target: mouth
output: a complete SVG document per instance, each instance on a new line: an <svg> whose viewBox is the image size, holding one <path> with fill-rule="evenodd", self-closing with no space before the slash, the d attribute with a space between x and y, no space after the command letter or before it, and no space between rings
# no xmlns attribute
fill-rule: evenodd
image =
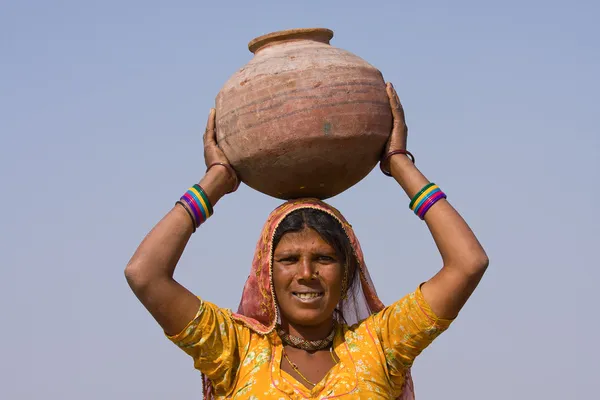
<svg viewBox="0 0 600 400"><path fill-rule="evenodd" d="M313 301L322 297L323 297L324 293L322 292L292 292L293 295L297 298L302 301L308 302L309 301Z"/></svg>

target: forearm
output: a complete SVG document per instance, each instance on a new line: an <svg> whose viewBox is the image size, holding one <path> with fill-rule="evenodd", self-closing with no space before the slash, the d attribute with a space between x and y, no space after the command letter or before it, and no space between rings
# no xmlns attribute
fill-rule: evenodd
<svg viewBox="0 0 600 400"><path fill-rule="evenodd" d="M488 265L488 257L479 242L465 221L445 198L436 202L427 212L424 218L441 255L443 262L443 268L422 287L423 295L435 313L441 318L454 318L466 302L477 286ZM399 155L392 157L390 167L392 175L405 191L410 199L430 182L414 165L407 157Z"/></svg>
<svg viewBox="0 0 600 400"><path fill-rule="evenodd" d="M144 239L137 249L126 267L126 275L129 282L134 285L143 285L155 279L172 278L177 264L193 232L193 223L185 209L179 205L175 205L150 232ZM221 167L215 167L210 170L200 182L213 206L231 187L228 175Z"/></svg>
<svg viewBox="0 0 600 400"><path fill-rule="evenodd" d="M185 198L170 211L151 231L141 243L125 269L125 276L133 292L168 334L178 333L187 325L197 312L201 301L191 292L174 280L173 275L178 262L196 226L210 216L210 205L214 207L222 196L237 189L239 182L237 174L216 142L215 118L216 110L211 108L203 138L205 163L208 168L206 175L199 183L202 189L192 188L185 194Z"/></svg>
<svg viewBox="0 0 600 400"><path fill-rule="evenodd" d="M469 269L477 267L487 258L481 245L465 221L451 205L447 200L443 199L435 203L425 215L425 220L431 232L435 242L439 250L445 266L465 269L465 272L473 272ZM410 199L430 182L407 157L399 155L391 158L391 173L396 180L404 190Z"/></svg>
<svg viewBox="0 0 600 400"><path fill-rule="evenodd" d="M125 269L126 278L132 290L136 296L168 334L178 333L194 316L198 309L200 303L197 297L173 279L173 275L177 264L194 230L194 223L185 209L177 203L174 208L156 225L141 243ZM215 167L210 170L200 183L213 206L229 190L233 187L229 174L221 167Z"/></svg>

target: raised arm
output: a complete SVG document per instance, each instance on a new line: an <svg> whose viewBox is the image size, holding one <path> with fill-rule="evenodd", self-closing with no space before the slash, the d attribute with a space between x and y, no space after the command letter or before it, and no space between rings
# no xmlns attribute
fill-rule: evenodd
<svg viewBox="0 0 600 400"><path fill-rule="evenodd" d="M472 231L464 220L446 199L442 199L434 203L425 214L424 219L441 254L443 266L439 272L422 286L423 297L429 304L433 312L440 318L450 319L456 317L480 281L489 263L487 255ZM416 167L409 157L403 154L397 154L390 157L385 157L382 164L382 169L389 171L411 200L430 182ZM385 154L406 149L407 127L405 121L403 108L392 85L388 84L387 90L394 118L394 127Z"/></svg>
<svg viewBox="0 0 600 400"><path fill-rule="evenodd" d="M173 278L175 268L195 228L193 221L195 215L190 205L181 203L174 206L150 232L138 247L125 269L125 276L133 292L161 326L167 334L173 335L179 333L195 316L200 306L200 300ZM236 187L237 178L233 169L218 164L209 169L199 184L204 190L213 207L222 196ZM207 167L217 163L230 164L215 142L215 110L211 109L204 136L204 156Z"/></svg>

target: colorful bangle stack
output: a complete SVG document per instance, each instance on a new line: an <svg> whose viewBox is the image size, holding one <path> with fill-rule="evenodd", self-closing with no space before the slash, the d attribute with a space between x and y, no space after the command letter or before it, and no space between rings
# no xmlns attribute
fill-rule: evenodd
<svg viewBox="0 0 600 400"><path fill-rule="evenodd" d="M423 220L425 215L432 206L438 201L447 197L445 193L434 183L429 183L414 196L409 204L409 208L418 216Z"/></svg>
<svg viewBox="0 0 600 400"><path fill-rule="evenodd" d="M194 230L207 220L213 213L213 209L208 197L200 185L195 184L183 195L177 203L181 205L186 210L192 221Z"/></svg>

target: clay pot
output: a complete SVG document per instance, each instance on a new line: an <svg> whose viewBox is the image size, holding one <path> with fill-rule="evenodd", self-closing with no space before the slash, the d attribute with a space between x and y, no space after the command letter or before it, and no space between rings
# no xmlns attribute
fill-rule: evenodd
<svg viewBox="0 0 600 400"><path fill-rule="evenodd" d="M244 182L251 187L270 196L285 199L304 197L327 198L338 194L357 183L369 173L377 163L391 130L392 118L383 78L378 70L359 57L349 52L329 45L333 32L327 29L295 29L268 34L252 40L248 45L254 56L250 62L234 74L226 83L216 98L217 141Z"/></svg>

